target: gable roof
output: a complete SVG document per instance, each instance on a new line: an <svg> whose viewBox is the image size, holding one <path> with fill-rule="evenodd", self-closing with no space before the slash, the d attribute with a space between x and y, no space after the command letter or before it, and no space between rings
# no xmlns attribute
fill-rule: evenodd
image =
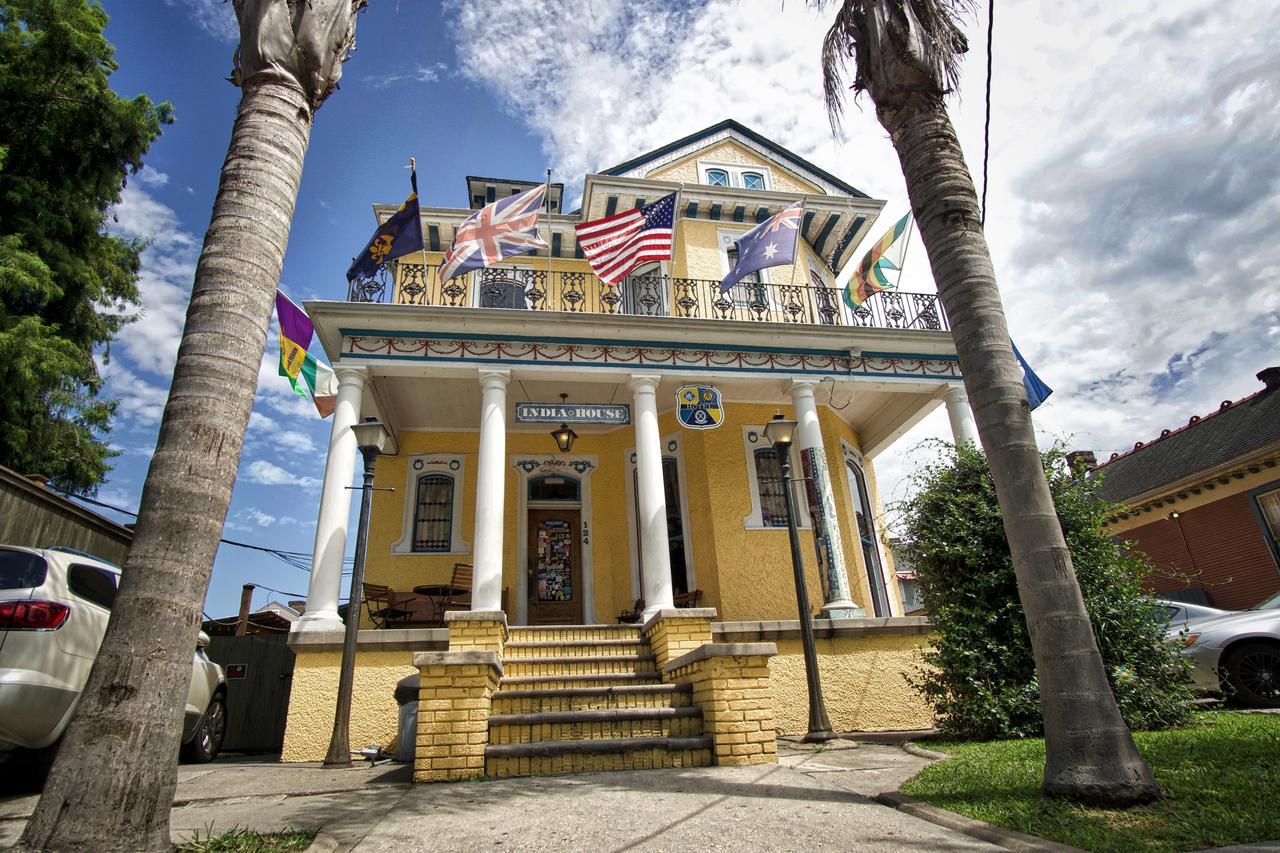
<svg viewBox="0 0 1280 853"><path fill-rule="evenodd" d="M866 194L804 159L782 146L732 119L727 119L622 163L601 171L602 175L619 176L662 158L669 154L726 131L733 135L737 135L767 150L783 160L798 166L800 171L809 173L852 197L859 198L870 198Z"/></svg>
<svg viewBox="0 0 1280 853"><path fill-rule="evenodd" d="M1150 443L1139 443L1134 449L1113 458L1093 469L1092 475L1102 475L1101 496L1109 501L1124 501L1179 482L1199 472L1206 472L1270 445L1280 444L1280 387L1269 387L1233 403L1227 401L1216 411L1202 417L1192 417L1188 424L1176 430L1166 430Z"/></svg>

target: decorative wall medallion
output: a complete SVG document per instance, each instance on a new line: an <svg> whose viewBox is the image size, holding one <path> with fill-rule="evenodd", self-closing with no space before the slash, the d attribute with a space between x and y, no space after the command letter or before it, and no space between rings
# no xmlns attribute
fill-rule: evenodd
<svg viewBox="0 0 1280 853"><path fill-rule="evenodd" d="M677 416L681 424L690 429L712 429L721 425L725 419L720 391L712 386L686 385L676 390Z"/></svg>
<svg viewBox="0 0 1280 853"><path fill-rule="evenodd" d="M678 447L678 443L675 439L668 441L667 447L669 452L675 452Z"/></svg>
<svg viewBox="0 0 1280 853"><path fill-rule="evenodd" d="M424 465L423 461L421 459L417 459L413 461L412 466L415 471L419 471L423 469Z"/></svg>

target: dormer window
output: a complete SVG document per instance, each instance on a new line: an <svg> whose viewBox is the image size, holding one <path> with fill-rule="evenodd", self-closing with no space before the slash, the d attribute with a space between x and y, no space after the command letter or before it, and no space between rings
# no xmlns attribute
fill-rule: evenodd
<svg viewBox="0 0 1280 853"><path fill-rule="evenodd" d="M708 185L726 187L730 186L729 172L719 169L708 169L706 172L706 180Z"/></svg>
<svg viewBox="0 0 1280 853"><path fill-rule="evenodd" d="M742 189L749 191L766 191L770 189L770 178L768 170L759 166L742 166L729 163L699 162L700 173L704 184L711 186Z"/></svg>
<svg viewBox="0 0 1280 853"><path fill-rule="evenodd" d="M742 175L742 185L744 189L755 190L764 190L765 186L764 175L754 172L744 172Z"/></svg>

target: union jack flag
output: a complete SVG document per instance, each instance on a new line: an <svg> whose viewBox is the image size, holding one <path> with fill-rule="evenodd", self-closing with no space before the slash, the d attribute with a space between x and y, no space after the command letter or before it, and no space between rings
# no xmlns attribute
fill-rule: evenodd
<svg viewBox="0 0 1280 853"><path fill-rule="evenodd" d="M479 268L493 265L505 258L533 252L548 245L537 233L538 215L543 203L546 187L540 185L521 194L500 199L486 206L471 216L458 227L452 247L442 260L440 278L445 281Z"/></svg>

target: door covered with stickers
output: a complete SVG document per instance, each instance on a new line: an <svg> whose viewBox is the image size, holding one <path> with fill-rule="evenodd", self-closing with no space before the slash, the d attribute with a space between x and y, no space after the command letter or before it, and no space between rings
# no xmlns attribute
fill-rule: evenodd
<svg viewBox="0 0 1280 853"><path fill-rule="evenodd" d="M579 509L531 509L529 513L528 624L580 624L582 620L580 513Z"/></svg>

